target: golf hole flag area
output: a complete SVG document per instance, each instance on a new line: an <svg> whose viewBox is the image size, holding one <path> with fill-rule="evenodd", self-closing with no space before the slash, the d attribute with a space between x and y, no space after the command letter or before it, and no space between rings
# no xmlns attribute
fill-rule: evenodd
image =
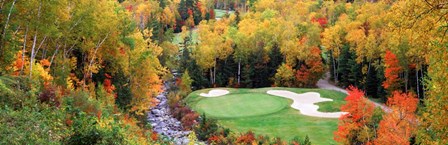
<svg viewBox="0 0 448 145"><path fill-rule="evenodd" d="M281 137L285 139L291 139L296 136L303 137L307 134L313 143L318 144L335 144L333 137L333 133L337 128L338 117L346 113L339 110L340 106L344 103L345 94L336 91L316 89L286 88L271 88L249 89L217 88L194 91L186 99L187 103L191 108L200 113L203 113L212 118L217 119L220 125L231 129L237 132L245 132L250 130L259 135L268 135L272 137Z"/></svg>

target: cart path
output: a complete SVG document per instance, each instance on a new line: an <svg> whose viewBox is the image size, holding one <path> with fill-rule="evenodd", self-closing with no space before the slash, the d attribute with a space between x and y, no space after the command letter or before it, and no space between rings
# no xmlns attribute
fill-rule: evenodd
<svg viewBox="0 0 448 145"><path fill-rule="evenodd" d="M323 78L318 81L316 85L317 85L318 88L337 91L347 94L349 93L346 90L334 85L330 83L329 82L329 77L330 79L329 73L326 73ZM391 108L390 108L384 104L375 102L369 99L370 102L375 103L373 104L377 107L381 107L385 112L391 112Z"/></svg>

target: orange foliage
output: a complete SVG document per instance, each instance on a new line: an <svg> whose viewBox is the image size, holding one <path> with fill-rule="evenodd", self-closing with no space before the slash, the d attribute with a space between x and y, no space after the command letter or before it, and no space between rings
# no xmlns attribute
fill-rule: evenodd
<svg viewBox="0 0 448 145"><path fill-rule="evenodd" d="M126 56L126 50L122 47L120 47L119 51L121 55Z"/></svg>
<svg viewBox="0 0 448 145"><path fill-rule="evenodd" d="M398 88L400 85L399 74L402 69L401 68L399 65L399 62L395 54L394 55L391 51L387 50L384 58L385 60L385 76L386 80L383 82L383 86L384 88L392 91L398 89Z"/></svg>
<svg viewBox="0 0 448 145"><path fill-rule="evenodd" d="M114 89L115 91L115 86L113 86L111 78L112 80L112 77L108 74L106 72L105 76L106 78L103 83L103 86L107 93L113 93Z"/></svg>
<svg viewBox="0 0 448 145"><path fill-rule="evenodd" d="M219 140L221 140L219 136L213 135L212 136L208 138L208 142L214 144L215 144L219 142L221 141Z"/></svg>
<svg viewBox="0 0 448 145"><path fill-rule="evenodd" d="M296 79L298 85L296 86L301 87L310 87L314 86L321 77L325 70L321 58L321 50L317 47L312 47L310 51L310 53L309 57L305 62L306 66L302 65L299 70L298 69L295 75Z"/></svg>
<svg viewBox="0 0 448 145"><path fill-rule="evenodd" d="M253 132L250 131L245 134L243 134L237 138L236 143L241 144L250 144L255 141L255 137Z"/></svg>
<svg viewBox="0 0 448 145"><path fill-rule="evenodd" d="M308 82L310 74L309 70L305 67L307 66L302 65L300 69L298 70L297 71L295 76L296 78L297 84L298 82L298 87L302 87L306 84L308 84Z"/></svg>
<svg viewBox="0 0 448 145"><path fill-rule="evenodd" d="M343 144L351 144L352 139L359 134L353 133L357 131L362 130L362 127L369 123L370 119L373 115L375 106L365 98L364 92L353 86L349 86L347 90L348 96L344 99L347 103L341 106L341 111L348 113L340 117L340 121L338 125L338 130L334 134L334 139L339 142Z"/></svg>
<svg viewBox="0 0 448 145"><path fill-rule="evenodd" d="M410 144L409 138L415 133L416 127L416 117L415 112L417 108L418 100L413 93L401 93L397 91L394 91L392 97L388 99L387 104L392 108L392 112L385 114L383 120L379 123L378 137L374 144L390 144L403 145Z"/></svg>
<svg viewBox="0 0 448 145"><path fill-rule="evenodd" d="M67 126L71 126L73 124L73 120L69 119L71 118L66 118L65 122Z"/></svg>
<svg viewBox="0 0 448 145"><path fill-rule="evenodd" d="M305 61L308 67L309 65L310 69L309 70L310 74L311 74L309 79L310 83L309 85L315 85L319 79L320 79L324 72L325 71L324 66L322 62L321 55L321 50L317 47L312 47L311 49L310 58Z"/></svg>
<svg viewBox="0 0 448 145"><path fill-rule="evenodd" d="M46 59L42 59L41 61L40 59L40 64L45 67L46 67L50 66L50 62Z"/></svg>
<svg viewBox="0 0 448 145"><path fill-rule="evenodd" d="M22 60L22 51L18 51L20 52L17 52L16 56L16 60L13 63L14 71L12 75L17 76L19 75L20 71L21 68L25 65L26 61L27 60Z"/></svg>
<svg viewBox="0 0 448 145"><path fill-rule="evenodd" d="M102 110L98 110L96 113L96 116L98 120L101 120L102 114Z"/></svg>
<svg viewBox="0 0 448 145"><path fill-rule="evenodd" d="M158 140L158 134L155 132L151 132L151 135L150 136L151 140L156 141Z"/></svg>

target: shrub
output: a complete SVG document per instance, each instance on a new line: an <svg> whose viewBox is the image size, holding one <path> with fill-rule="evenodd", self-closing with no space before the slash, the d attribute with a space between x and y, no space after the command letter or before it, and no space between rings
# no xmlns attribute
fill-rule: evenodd
<svg viewBox="0 0 448 145"><path fill-rule="evenodd" d="M48 105L59 107L61 102L60 101L60 97L59 99L56 95L56 91L54 87L52 86L46 86L40 94L39 96L39 100L40 102L50 104Z"/></svg>
<svg viewBox="0 0 448 145"><path fill-rule="evenodd" d="M29 79L25 77L16 77L4 76L0 76L0 104L2 107L6 105L7 106L11 107L13 109L18 109L26 105L36 104L36 100L32 98L31 97L31 96L35 96L30 92L31 88L29 87L30 83Z"/></svg>
<svg viewBox="0 0 448 145"><path fill-rule="evenodd" d="M189 108L185 106L179 105L181 104L176 103L172 109L172 113L175 118L181 121L181 122L185 129L189 130L193 129L193 125L194 127L197 123L196 119L197 120L199 116L198 114Z"/></svg>
<svg viewBox="0 0 448 145"><path fill-rule="evenodd" d="M311 145L311 143L307 134L304 140L303 138L303 140L298 137L294 137L290 142L291 145Z"/></svg>
<svg viewBox="0 0 448 145"><path fill-rule="evenodd" d="M194 131L197 135L198 139L204 141L208 140L211 136L215 135L218 129L217 121L214 119L210 119L205 116L205 114L204 114L200 116L199 123L195 128L194 126Z"/></svg>
<svg viewBox="0 0 448 145"><path fill-rule="evenodd" d="M255 142L255 136L253 132L252 131L248 131L247 133L241 135L237 138L236 143L241 144L253 144L251 143Z"/></svg>
<svg viewBox="0 0 448 145"><path fill-rule="evenodd" d="M26 106L15 110L7 106L0 109L0 144L58 144L71 132L67 128L62 121L65 117L65 114L59 110L55 110L51 108L36 106L30 107Z"/></svg>

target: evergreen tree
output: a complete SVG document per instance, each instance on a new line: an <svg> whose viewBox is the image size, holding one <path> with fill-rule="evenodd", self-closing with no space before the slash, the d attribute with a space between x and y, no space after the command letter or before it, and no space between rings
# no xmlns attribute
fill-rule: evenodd
<svg viewBox="0 0 448 145"><path fill-rule="evenodd" d="M178 11L180 15L181 21L184 21L189 17L187 4L186 1L187 0L181 0L178 7ZM177 27L183 27L181 26L183 25L179 26Z"/></svg>
<svg viewBox="0 0 448 145"><path fill-rule="evenodd" d="M355 53L351 53L351 57L348 61L348 65L350 68L350 73L348 75L349 79L348 80L350 85L353 85L357 87L361 87L362 78L363 78L361 70L362 70L362 66L356 62L356 57L357 57Z"/></svg>
<svg viewBox="0 0 448 145"><path fill-rule="evenodd" d="M252 88L253 87L253 83L252 78L254 72L254 68L252 67L252 63L248 64L243 66L245 67L242 67L241 80L241 86L248 88Z"/></svg>
<svg viewBox="0 0 448 145"><path fill-rule="evenodd" d="M238 67L236 62L234 61L233 56L234 55L230 55L227 59L223 60L218 60L217 63L218 70L222 70L218 72L217 73L216 80L216 84L219 86L229 86L231 87L236 84L237 74L234 73L238 70L236 70ZM233 83L231 84L229 84L231 78L232 80L233 78Z"/></svg>
<svg viewBox="0 0 448 145"><path fill-rule="evenodd" d="M351 67L349 63L349 61L351 58L349 50L349 45L344 45L342 49L342 51L339 57L339 66L337 70L339 75L338 77L339 83L338 81L339 85L340 85L345 88L346 86L347 88L350 84L349 80L349 76L351 72Z"/></svg>
<svg viewBox="0 0 448 145"><path fill-rule="evenodd" d="M284 59L282 53L281 55L280 48L279 49L278 45L274 45L274 46L270 52L269 55L270 60L267 65L266 69L268 69L268 73L266 77L265 75L266 78L273 78L275 76L277 69L282 63ZM272 80L268 80L269 83L266 87L274 83Z"/></svg>
<svg viewBox="0 0 448 145"><path fill-rule="evenodd" d="M365 85L366 95L375 98L379 98L377 90L379 82L378 83L377 73L376 69L372 66L370 66L367 73L366 77L366 81Z"/></svg>
<svg viewBox="0 0 448 145"><path fill-rule="evenodd" d="M385 102L387 101L386 92L385 88L382 85L385 79L384 72L384 67L382 65L378 65L380 66L377 69L377 76L376 76L378 83L377 81L377 86L378 86L376 90L377 92L378 98L379 98L383 99L381 100ZM380 60L379 62L381 62Z"/></svg>

